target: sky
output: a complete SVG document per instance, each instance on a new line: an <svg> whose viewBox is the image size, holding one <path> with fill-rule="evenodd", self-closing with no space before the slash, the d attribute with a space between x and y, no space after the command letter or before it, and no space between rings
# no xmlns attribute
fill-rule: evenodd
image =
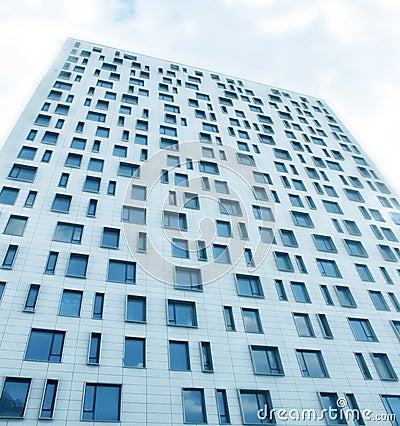
<svg viewBox="0 0 400 426"><path fill-rule="evenodd" d="M398 163L400 151L400 140L398 132L400 83L400 1L396 0L14 0L0 2L0 114L0 146L2 145L40 80L49 68L66 38L72 37L207 69L295 91L324 99L370 156L395 190L400 193L400 175Z"/></svg>

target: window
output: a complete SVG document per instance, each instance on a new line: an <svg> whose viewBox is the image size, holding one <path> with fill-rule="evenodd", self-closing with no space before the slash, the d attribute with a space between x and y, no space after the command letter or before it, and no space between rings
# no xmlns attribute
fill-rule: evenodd
<svg viewBox="0 0 400 426"><path fill-rule="evenodd" d="M399 424L398 420L400 417L400 396L398 395L381 395L381 398L384 405L387 413L392 415L395 416L393 422L392 421L393 426L398 426L400 423Z"/></svg>
<svg viewBox="0 0 400 426"><path fill-rule="evenodd" d="M315 337L315 334L308 314L304 313L293 313L293 317L299 337Z"/></svg>
<svg viewBox="0 0 400 426"><path fill-rule="evenodd" d="M213 250L214 258L216 263L230 264L231 263L229 251L228 246L219 244L213 244Z"/></svg>
<svg viewBox="0 0 400 426"><path fill-rule="evenodd" d="M298 247L298 245L294 232L291 230L284 229L280 229L281 238L283 243L285 246L294 247Z"/></svg>
<svg viewBox="0 0 400 426"><path fill-rule="evenodd" d="M304 207L304 205L300 197L301 196L290 194L289 195L289 199L290 201L292 206L297 207Z"/></svg>
<svg viewBox="0 0 400 426"><path fill-rule="evenodd" d="M342 415L344 414L342 408L339 406L337 401L341 401L337 393L329 392L320 392L319 395L321 403L322 408L326 410L326 413L336 413L326 416L326 421L328 425L347 424L346 418ZM355 413L354 418L357 418L357 415Z"/></svg>
<svg viewBox="0 0 400 426"><path fill-rule="evenodd" d="M135 284L136 264L135 262L124 261L120 260L114 260L110 259L108 263L107 281L129 284Z"/></svg>
<svg viewBox="0 0 400 426"><path fill-rule="evenodd" d="M6 284L4 281L0 281L0 303L1 301L5 290Z"/></svg>
<svg viewBox="0 0 400 426"><path fill-rule="evenodd" d="M250 346L250 351L253 364L254 374L273 375L282 375L284 374L282 365L279 353L278 347L264 346L255 346Z"/></svg>
<svg viewBox="0 0 400 426"><path fill-rule="evenodd" d="M189 254L188 241L186 240L173 238L172 241L171 245L172 251L172 256L174 257L187 259L189 258Z"/></svg>
<svg viewBox="0 0 400 426"><path fill-rule="evenodd" d="M206 409L203 389L183 388L182 390L183 406L184 422L188 424L203 424L207 423Z"/></svg>
<svg viewBox="0 0 400 426"><path fill-rule="evenodd" d="M105 384L87 383L85 387L84 401L83 405L82 420L101 421L120 421L121 390L121 385Z"/></svg>
<svg viewBox="0 0 400 426"><path fill-rule="evenodd" d="M0 194L0 204L13 205L15 204L17 198L19 193L19 189L15 188L7 187L4 186L1 191Z"/></svg>
<svg viewBox="0 0 400 426"><path fill-rule="evenodd" d="M142 296L127 295L126 312L126 321L131 322L146 323L146 298Z"/></svg>
<svg viewBox="0 0 400 426"><path fill-rule="evenodd" d="M168 325L173 325L187 327L197 327L197 320L195 302L191 302L174 300L168 300Z"/></svg>
<svg viewBox="0 0 400 426"><path fill-rule="evenodd" d="M9 219L3 232L4 234L18 236L22 236L24 232L28 219L29 218L24 216L10 215Z"/></svg>
<svg viewBox="0 0 400 426"><path fill-rule="evenodd" d="M179 173L175 173L175 185L180 186L188 187L189 186L188 175Z"/></svg>
<svg viewBox="0 0 400 426"><path fill-rule="evenodd" d="M58 380L48 379L47 378L45 386L40 410L39 419L52 419L54 414L55 405L58 386Z"/></svg>
<svg viewBox="0 0 400 426"><path fill-rule="evenodd" d="M80 315L82 298L83 294L82 291L70 290L65 290L64 288L61 300L59 311L59 316L77 317L81 316Z"/></svg>
<svg viewBox="0 0 400 426"><path fill-rule="evenodd" d="M60 179L58 185L59 187L63 187L65 188L67 186L69 178L69 174L67 173L62 173L60 177Z"/></svg>
<svg viewBox="0 0 400 426"><path fill-rule="evenodd" d="M94 199L90 199L89 202L87 212L87 216L94 217L95 217L97 208L97 205L98 201Z"/></svg>
<svg viewBox="0 0 400 426"><path fill-rule="evenodd" d="M63 222L58 222L54 233L53 240L63 242L75 244L81 244L81 242L83 231L83 225L67 223Z"/></svg>
<svg viewBox="0 0 400 426"><path fill-rule="evenodd" d="M180 230L187 230L187 223L186 214L182 213L165 211L163 213L163 227L168 228Z"/></svg>
<svg viewBox="0 0 400 426"><path fill-rule="evenodd" d="M362 375L365 380L372 380L372 376L369 370L364 357L362 353L354 353L358 366Z"/></svg>
<svg viewBox="0 0 400 426"><path fill-rule="evenodd" d="M255 219L266 221L275 221L271 208L267 207L257 206L253 205L252 208L253 208L253 212Z"/></svg>
<svg viewBox="0 0 400 426"><path fill-rule="evenodd" d="M12 245L10 244L7 249L6 253L3 259L2 266L0 267L7 269L11 269L13 266L16 256L18 248L18 246L16 245Z"/></svg>
<svg viewBox="0 0 400 426"><path fill-rule="evenodd" d="M145 186L133 185L132 186L131 195L131 199L133 199L141 201L145 201L146 199L146 194L147 190Z"/></svg>
<svg viewBox="0 0 400 426"><path fill-rule="evenodd" d="M308 213L295 211L291 211L293 221L295 225L300 226L312 228L314 227L314 225L310 216Z"/></svg>
<svg viewBox="0 0 400 426"><path fill-rule="evenodd" d="M88 169L88 170L96 172L103 172L104 160L96 159L92 158L89 160Z"/></svg>
<svg viewBox="0 0 400 426"><path fill-rule="evenodd" d="M30 147L24 146L23 146L20 151L17 158L28 160L34 160L37 150L38 149Z"/></svg>
<svg viewBox="0 0 400 426"><path fill-rule="evenodd" d="M373 303L376 309L382 311L390 311L389 307L382 294L380 291L369 290L368 292Z"/></svg>
<svg viewBox="0 0 400 426"><path fill-rule="evenodd" d="M200 209L200 203L199 198L197 194L187 193L185 191L184 198L184 206L185 208L196 209Z"/></svg>
<svg viewBox="0 0 400 426"><path fill-rule="evenodd" d="M327 318L325 314L317 314L317 316L321 329L322 333L324 338L331 339L334 337L332 332Z"/></svg>
<svg viewBox="0 0 400 426"><path fill-rule="evenodd" d="M332 252L336 253L337 251L336 247L331 237L322 235L318 235L314 234L313 237L315 245L317 249L317 250L327 252Z"/></svg>
<svg viewBox="0 0 400 426"><path fill-rule="evenodd" d="M227 199L219 199L219 203L220 211L223 214L239 216L242 216L242 212L239 201Z"/></svg>
<svg viewBox="0 0 400 426"><path fill-rule="evenodd" d="M38 329L32 329L30 335L25 355L25 360L36 361L57 362L57 363L61 362L63 348L65 335L65 331L58 331Z"/></svg>
<svg viewBox="0 0 400 426"><path fill-rule="evenodd" d="M361 236L361 232L358 227L355 221L349 220L345 220L343 221L349 234L354 235Z"/></svg>
<svg viewBox="0 0 400 426"><path fill-rule="evenodd" d="M325 208L325 210L329 213L339 214L343 214L343 212L340 206L337 202L323 200L323 204Z"/></svg>
<svg viewBox="0 0 400 426"><path fill-rule="evenodd" d="M51 208L52 211L60 212L64 213L68 213L70 208L72 197L73 196L62 194L56 194Z"/></svg>
<svg viewBox="0 0 400 426"><path fill-rule="evenodd" d="M338 267L335 261L331 260L323 259L316 259L318 267L322 276L327 277L342 278L342 276Z"/></svg>
<svg viewBox="0 0 400 426"><path fill-rule="evenodd" d="M104 293L100 293L96 292L95 294L93 308L92 318L95 319L102 319L103 317L104 301L104 297L105 297Z"/></svg>
<svg viewBox="0 0 400 426"><path fill-rule="evenodd" d="M8 177L12 179L17 180L29 182L33 182L35 178L37 167L23 165L15 164L12 167L11 171L9 173Z"/></svg>
<svg viewBox="0 0 400 426"><path fill-rule="evenodd" d="M83 156L79 154L69 153L67 157L65 162L65 166L79 168L81 165L82 157Z"/></svg>
<svg viewBox="0 0 400 426"><path fill-rule="evenodd" d="M252 425L259 424L268 423L275 424L275 419L273 411L271 412L272 408L273 408L269 390L246 390L240 389L239 392L240 401L242 416L243 424L248 425L246 424ZM263 419L265 416L265 420L260 419L258 415L261 409L263 413ZM266 409L267 412L263 411Z"/></svg>
<svg viewBox="0 0 400 426"><path fill-rule="evenodd" d="M182 341L175 341L169 340L169 369L176 371L190 371L191 367L190 368L189 346L188 342Z"/></svg>
<svg viewBox="0 0 400 426"><path fill-rule="evenodd" d="M100 360L101 339L101 335L102 334L94 332L90 334L89 344L88 359L88 364L97 365L98 365Z"/></svg>
<svg viewBox="0 0 400 426"><path fill-rule="evenodd" d="M264 296L260 279L258 276L246 275L240 274L236 274L236 280L238 292L239 296L256 297L263 298Z"/></svg>
<svg viewBox="0 0 400 426"><path fill-rule="evenodd" d="M246 332L253 333L262 333L263 331L260 317L258 309L244 308L242 308L242 313L244 328Z"/></svg>
<svg viewBox="0 0 400 426"><path fill-rule="evenodd" d="M223 309L224 318L225 322L226 330L229 331L236 331L236 329L233 315L233 311L231 306L224 306Z"/></svg>
<svg viewBox="0 0 400 426"><path fill-rule="evenodd" d="M216 392L217 405L218 409L219 424L229 424L231 423L227 398L226 390L222 389L217 389Z"/></svg>
<svg viewBox="0 0 400 426"><path fill-rule="evenodd" d="M367 265L363 264L355 264L356 269L362 281L367 282L373 282L375 281Z"/></svg>
<svg viewBox="0 0 400 426"><path fill-rule="evenodd" d="M23 418L24 416L26 406L31 382L31 379L6 377L4 383L0 400L0 418Z"/></svg>
<svg viewBox="0 0 400 426"><path fill-rule="evenodd" d="M145 354L145 339L143 338L129 337L125 337L124 367L144 368L146 367Z"/></svg>
<svg viewBox="0 0 400 426"><path fill-rule="evenodd" d="M394 370L387 354L383 353L371 353L371 356L378 374L381 380L393 381L397 381L398 378Z"/></svg>
<svg viewBox="0 0 400 426"><path fill-rule="evenodd" d="M364 257L368 257L368 255L365 249L360 241L345 239L344 238L344 243L349 254L353 256Z"/></svg>
<svg viewBox="0 0 400 426"><path fill-rule="evenodd" d="M103 230L102 236L101 247L110 248L115 248L115 249L119 248L120 235L120 231L119 229L104 227Z"/></svg>
<svg viewBox="0 0 400 426"><path fill-rule="evenodd" d="M294 297L296 302L301 303L311 303L311 302L305 283L301 282L291 282L291 286Z"/></svg>
<svg viewBox="0 0 400 426"><path fill-rule="evenodd" d="M214 174L219 174L219 170L218 165L219 164L203 160L200 160L199 163L199 168L200 172L202 172Z"/></svg>
<svg viewBox="0 0 400 426"><path fill-rule="evenodd" d="M377 342L378 340L370 323L368 319L352 318L348 318L349 323L353 333L356 340L361 341L372 341Z"/></svg>
<svg viewBox="0 0 400 426"><path fill-rule="evenodd" d="M389 246L380 244L379 243L378 247L382 256L384 260L396 262L397 260L397 259L392 250Z"/></svg>
<svg viewBox="0 0 400 426"><path fill-rule="evenodd" d="M83 254L71 253L70 256L67 269L66 276L70 276L80 278L85 278L86 276L88 262L89 256Z"/></svg>
<svg viewBox="0 0 400 426"><path fill-rule="evenodd" d="M229 190L228 183L224 181L221 181L215 180L215 188L217 193L229 194Z"/></svg>
<svg viewBox="0 0 400 426"><path fill-rule="evenodd" d="M40 287L40 285L36 284L31 284L28 293L25 303L24 308L24 312L34 312L38 298Z"/></svg>
<svg viewBox="0 0 400 426"><path fill-rule="evenodd" d="M292 262L288 253L282 252L274 252L274 255L278 270L283 271L289 272L293 272L294 270Z"/></svg>
<svg viewBox="0 0 400 426"><path fill-rule="evenodd" d="M320 378L329 377L322 355L321 351L317 350L310 350L296 349L296 353L301 372L304 377L309 377Z"/></svg>
<svg viewBox="0 0 400 426"><path fill-rule="evenodd" d="M175 287L180 288L186 290L202 290L202 283L200 269L186 268L176 266L175 269ZM186 241L185 239L180 241Z"/></svg>
<svg viewBox="0 0 400 426"><path fill-rule="evenodd" d="M142 208L135 207L123 206L122 211L122 221L125 222L142 225L146 224L146 209Z"/></svg>
<svg viewBox="0 0 400 426"><path fill-rule="evenodd" d="M93 192L99 192L100 188L101 178L97 177L89 176L87 176L85 180L83 189L84 191Z"/></svg>
<svg viewBox="0 0 400 426"><path fill-rule="evenodd" d="M343 286L335 286L336 292L337 292L338 298L342 306L345 307L355 308L358 306L357 305L353 297L349 287Z"/></svg>

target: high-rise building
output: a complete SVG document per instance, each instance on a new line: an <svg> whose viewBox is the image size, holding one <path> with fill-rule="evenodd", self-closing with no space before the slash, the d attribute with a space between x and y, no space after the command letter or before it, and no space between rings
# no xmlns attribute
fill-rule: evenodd
<svg viewBox="0 0 400 426"><path fill-rule="evenodd" d="M400 291L399 201L378 170L324 100L286 90L83 41L68 39L51 69L43 79L0 152L0 414L2 425L37 425L50 418L53 425L77 425L81 422L117 422L123 425L246 424L275 423L289 425L377 424L400 425Z"/></svg>

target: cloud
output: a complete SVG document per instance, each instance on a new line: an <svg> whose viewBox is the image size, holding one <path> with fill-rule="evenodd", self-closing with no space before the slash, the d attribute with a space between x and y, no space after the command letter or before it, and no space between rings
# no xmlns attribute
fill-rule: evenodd
<svg viewBox="0 0 400 426"><path fill-rule="evenodd" d="M321 97L328 102L359 139L361 143L386 171L397 170L396 157L399 153L397 138L398 105L396 94L400 93L400 59L397 53L400 42L400 3L396 0L323 0L84 0L16 0L0 3L0 56L5 59L0 70L0 136L4 139L35 87L47 70L64 40L70 36L210 69ZM400 189L400 177L391 176L394 183Z"/></svg>

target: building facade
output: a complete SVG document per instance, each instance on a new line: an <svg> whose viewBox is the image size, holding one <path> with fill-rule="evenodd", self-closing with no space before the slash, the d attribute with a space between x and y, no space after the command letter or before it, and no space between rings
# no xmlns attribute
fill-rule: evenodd
<svg viewBox="0 0 400 426"><path fill-rule="evenodd" d="M357 425L372 424L400 425L400 291L399 201L373 163L323 100L228 76L83 41L68 39L51 69L42 80L0 153L0 423L35 425L51 419L53 425L75 425L84 422L116 422L124 425L241 424Z"/></svg>

